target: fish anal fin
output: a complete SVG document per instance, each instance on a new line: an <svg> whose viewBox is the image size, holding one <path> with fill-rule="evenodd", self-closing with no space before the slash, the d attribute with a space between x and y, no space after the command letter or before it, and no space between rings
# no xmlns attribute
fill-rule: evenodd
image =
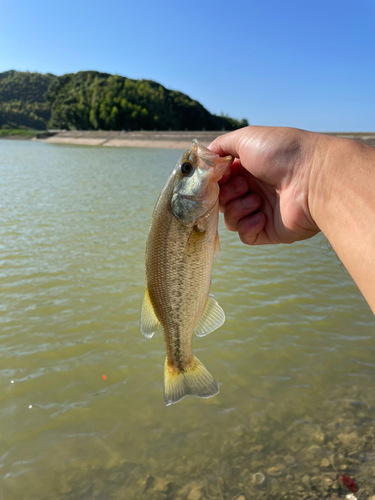
<svg viewBox="0 0 375 500"><path fill-rule="evenodd" d="M194 330L194 332L199 338L206 335L218 328L224 323L225 319L225 314L223 310L217 302L213 298L210 294L208 297L205 308L199 321L197 325Z"/></svg>
<svg viewBox="0 0 375 500"><path fill-rule="evenodd" d="M220 261L221 250L220 249L220 241L218 231L217 231L215 239L214 252L214 256L217 261Z"/></svg>
<svg viewBox="0 0 375 500"><path fill-rule="evenodd" d="M141 312L140 323L142 333L147 339L151 339L158 327L160 323L156 316L155 312L150 299L149 293L147 287L145 293L143 300L141 308Z"/></svg>
<svg viewBox="0 0 375 500"><path fill-rule="evenodd" d="M195 356L189 368L182 371L175 370L170 368L167 359L165 363L164 382L164 397L166 406L176 403L185 397L189 395L195 396L201 398L208 398L216 395L219 391L218 385L212 376L200 361Z"/></svg>

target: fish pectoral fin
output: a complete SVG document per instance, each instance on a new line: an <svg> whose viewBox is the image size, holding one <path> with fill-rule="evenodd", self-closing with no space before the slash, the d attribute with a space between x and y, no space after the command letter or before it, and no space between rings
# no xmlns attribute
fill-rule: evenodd
<svg viewBox="0 0 375 500"><path fill-rule="evenodd" d="M207 300L206 305L199 322L195 328L194 332L199 338L206 335L218 328L224 323L225 319L225 314L223 310L213 297L209 295Z"/></svg>
<svg viewBox="0 0 375 500"><path fill-rule="evenodd" d="M189 395L195 396L201 398L208 398L216 395L219 391L218 385L212 376L200 361L194 356L191 366L183 371L177 371L174 369L170 369L167 358L165 363L164 382L164 398L166 406L176 403L185 397Z"/></svg>
<svg viewBox="0 0 375 500"><path fill-rule="evenodd" d="M142 334L148 339L151 339L160 324L159 320L157 318L152 305L149 294L147 287L143 300L142 304L141 311L140 325Z"/></svg>
<svg viewBox="0 0 375 500"><path fill-rule="evenodd" d="M219 263L220 259L220 254L221 252L220 247L220 243L218 231L217 231L215 239L214 252L214 256L215 258Z"/></svg>

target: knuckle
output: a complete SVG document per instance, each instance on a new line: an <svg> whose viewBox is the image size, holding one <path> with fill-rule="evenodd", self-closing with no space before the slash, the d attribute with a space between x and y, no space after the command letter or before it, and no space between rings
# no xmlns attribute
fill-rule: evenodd
<svg viewBox="0 0 375 500"><path fill-rule="evenodd" d="M232 178L220 186L220 194L219 198L221 204L225 204L234 199L245 194L248 189L248 184L245 178L240 176Z"/></svg>
<svg viewBox="0 0 375 500"><path fill-rule="evenodd" d="M236 232L238 227L238 220L230 215L227 211L226 211L224 215L224 220L226 228L230 231Z"/></svg>
<svg viewBox="0 0 375 500"><path fill-rule="evenodd" d="M228 230L232 232L237 232L237 229L235 228L231 225L226 222L225 221L225 225Z"/></svg>
<svg viewBox="0 0 375 500"><path fill-rule="evenodd" d="M228 184L230 190L233 195L238 196L243 194L247 191L248 187L247 181L246 181L244 177L240 176L235 176Z"/></svg>
<svg viewBox="0 0 375 500"><path fill-rule="evenodd" d="M253 235L243 232L244 231L239 231L239 235L240 239L244 244L251 245L254 243L256 236L257 235Z"/></svg>

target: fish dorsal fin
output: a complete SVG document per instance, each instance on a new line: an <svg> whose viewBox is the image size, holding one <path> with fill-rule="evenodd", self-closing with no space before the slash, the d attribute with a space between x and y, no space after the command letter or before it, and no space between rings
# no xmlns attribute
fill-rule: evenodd
<svg viewBox="0 0 375 500"><path fill-rule="evenodd" d="M217 231L215 239L215 243L214 247L215 251L214 250L214 255L217 261L220 261L220 244L219 235L218 231Z"/></svg>
<svg viewBox="0 0 375 500"><path fill-rule="evenodd" d="M140 324L142 333L147 339L151 339L155 332L159 326L160 322L157 318L152 305L147 287L145 293L143 300L141 310L141 315Z"/></svg>
<svg viewBox="0 0 375 500"><path fill-rule="evenodd" d="M206 305L199 322L197 326L195 327L194 332L199 338L206 335L218 328L223 324L225 320L225 316L224 312L217 302L213 298L210 294L207 300Z"/></svg>

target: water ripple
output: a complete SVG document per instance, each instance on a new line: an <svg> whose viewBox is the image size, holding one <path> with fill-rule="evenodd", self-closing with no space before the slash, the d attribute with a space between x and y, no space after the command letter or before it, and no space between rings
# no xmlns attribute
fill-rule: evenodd
<svg viewBox="0 0 375 500"><path fill-rule="evenodd" d="M139 310L144 290L144 247L154 202L176 158L176 151L79 148L24 142L2 141L0 200L0 296L0 417L0 481L6 498L19 500L27 490L31 499L63 498L83 482L84 470L109 470L125 463L134 474L128 481L136 489L142 480L135 471L143 471L145 477L160 466L175 478L182 477L178 470L189 470L189 457L196 456L196 470L227 459L240 460L244 442L252 436L254 446L287 448L288 428L293 425L298 439L305 439L308 419L334 420L342 404L374 409L375 366L373 362L375 323L374 317L351 279L332 251L327 251L323 236L289 246L251 248L243 245L235 234L226 232L220 222L222 261L214 266L212 292L225 311L227 319L223 327L204 338L193 338L193 349L219 382L221 394L207 401L190 398L166 410L162 394L165 351L161 334L147 342L138 330ZM235 452L225 453L229 443L242 443ZM274 441L273 436L279 432L287 438ZM257 419L267 423L263 429Z"/></svg>

